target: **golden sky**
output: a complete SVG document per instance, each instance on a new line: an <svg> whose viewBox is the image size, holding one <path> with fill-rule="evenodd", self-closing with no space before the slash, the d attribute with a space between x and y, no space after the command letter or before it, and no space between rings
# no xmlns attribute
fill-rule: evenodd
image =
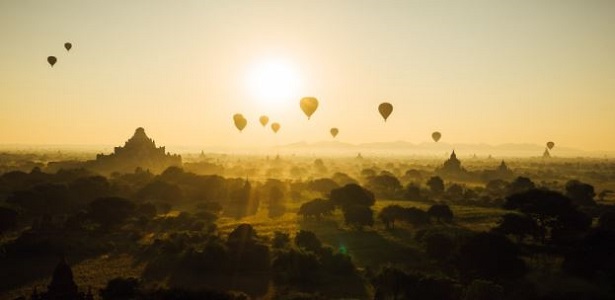
<svg viewBox="0 0 615 300"><path fill-rule="evenodd" d="M90 144L121 145L140 125L161 145L226 146L267 145L332 140L328 129L335 126L341 131L335 140L351 143L390 141L428 142L434 129L443 133L442 143L544 143L552 139L559 146L591 150L615 151L615 1L521 1L361 1L357 0L307 1L108 1L48 1L0 0L0 144ZM320 106L309 122L299 108L299 98L312 95L320 100ZM394 104L394 112L385 124L379 115L376 106L384 100ZM257 123L262 113L282 126L277 136ZM243 113L249 124L241 134L233 125L232 114ZM45 61L50 54L59 59L52 69ZM73 42L71 52L64 51L63 42Z"/></svg>

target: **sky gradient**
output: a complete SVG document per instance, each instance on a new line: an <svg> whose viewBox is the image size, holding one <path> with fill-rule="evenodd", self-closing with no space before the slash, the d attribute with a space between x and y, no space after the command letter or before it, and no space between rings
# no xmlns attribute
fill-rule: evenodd
<svg viewBox="0 0 615 300"><path fill-rule="evenodd" d="M0 144L122 144L137 127L144 127L148 134L164 145L223 146L271 145L307 141L332 140L328 128L339 127L338 141L358 143L402 140L417 143L431 141L431 131L442 131L442 143L545 143L551 139L558 146L595 151L615 151L615 1L188 1L47 1L1 0L0 11ZM298 82L290 97L273 105L254 93L246 82L254 67L268 61L282 61L293 69ZM299 98L312 95L320 100L320 106L309 122L299 108ZM384 100L394 104L394 111L386 123L378 116L377 105ZM277 135L257 123L263 113L282 126ZM232 124L232 114L243 113L249 124L241 134ZM52 68L45 62L48 55L56 55L59 62ZM64 42L74 43L68 54L63 47Z"/></svg>

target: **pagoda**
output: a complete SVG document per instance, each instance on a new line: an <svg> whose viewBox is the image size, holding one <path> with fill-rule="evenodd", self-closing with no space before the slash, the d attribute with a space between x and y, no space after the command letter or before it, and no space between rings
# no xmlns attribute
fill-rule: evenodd
<svg viewBox="0 0 615 300"><path fill-rule="evenodd" d="M132 172L138 168L157 173L164 171L167 167L175 166L182 167L182 160L180 155L167 153L164 147L157 147L155 141L148 137L145 132L144 128L140 127L135 130L134 134L130 139L126 141L123 147L114 147L114 153L108 155L102 154L98 154L95 161L92 161L92 168L99 171L108 172Z"/></svg>

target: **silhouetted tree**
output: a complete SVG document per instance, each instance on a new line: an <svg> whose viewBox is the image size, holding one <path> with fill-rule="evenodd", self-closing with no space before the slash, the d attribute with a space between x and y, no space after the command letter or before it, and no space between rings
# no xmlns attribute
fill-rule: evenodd
<svg viewBox="0 0 615 300"><path fill-rule="evenodd" d="M398 179L394 176L390 175L376 175L368 178L366 187L382 198L395 199L398 197L399 191L402 189L401 184Z"/></svg>
<svg viewBox="0 0 615 300"><path fill-rule="evenodd" d="M320 278L319 273L321 266L316 255L312 252L305 252L290 248L290 249L277 252L272 262L272 269L274 273L274 278L279 282L289 284L303 285L317 282Z"/></svg>
<svg viewBox="0 0 615 300"><path fill-rule="evenodd" d="M100 290L100 296L105 300L127 300L136 299L139 292L139 288L140 284L138 279L132 277L126 278L120 277L109 280L106 287Z"/></svg>
<svg viewBox="0 0 615 300"><path fill-rule="evenodd" d="M452 184L446 191L446 195L449 199L454 200L461 200L461 199L463 196L464 190L462 186L458 184Z"/></svg>
<svg viewBox="0 0 615 300"><path fill-rule="evenodd" d="M404 192L404 199L409 200L420 201L424 200L422 194L421 196L421 191L420 186L417 185L413 183L409 183L406 187L405 191Z"/></svg>
<svg viewBox="0 0 615 300"><path fill-rule="evenodd" d="M408 207L410 208L405 208L403 214L403 220L413 225L414 226L421 226L426 225L430 223L430 217L428 213L427 212L417 208L413 207Z"/></svg>
<svg viewBox="0 0 615 300"><path fill-rule="evenodd" d="M432 194L435 195L439 195L443 193L445 188L443 180L438 176L433 176L428 180L426 184L430 189Z"/></svg>
<svg viewBox="0 0 615 300"><path fill-rule="evenodd" d="M601 214L598 221L598 228L605 230L615 231L615 211L611 210L612 211L607 211Z"/></svg>
<svg viewBox="0 0 615 300"><path fill-rule="evenodd" d="M566 183L565 187L566 191L566 196L570 198L573 204L584 206L592 206L596 204L594 200L595 194L593 186L585 183L583 183L577 180L571 180Z"/></svg>
<svg viewBox="0 0 615 300"><path fill-rule="evenodd" d="M296 245L301 248L306 250L311 251L316 253L319 252L322 247L322 243L314 233L310 231L300 230L296 235L294 240Z"/></svg>
<svg viewBox="0 0 615 300"><path fill-rule="evenodd" d="M299 209L298 214L303 216L304 218L315 217L316 219L320 219L323 216L331 214L335 208L331 201L323 199L318 198L302 204Z"/></svg>
<svg viewBox="0 0 615 300"><path fill-rule="evenodd" d="M479 233L466 241L461 247L459 251L459 268L463 276L469 278L498 279L509 279L521 277L525 274L526 270L525 263L518 257L519 253L517 246L509 240L504 235L493 233Z"/></svg>
<svg viewBox="0 0 615 300"><path fill-rule="evenodd" d="M284 202L284 194L282 190L278 187L275 186L270 189L269 193L269 197L268 216L271 218L276 218L281 216L285 213L286 209Z"/></svg>
<svg viewBox="0 0 615 300"><path fill-rule="evenodd" d="M508 186L508 195L511 195L525 192L532 189L535 189L535 184L529 178L525 177L519 176Z"/></svg>
<svg viewBox="0 0 615 300"><path fill-rule="evenodd" d="M274 236L272 240L272 247L277 249L289 247L288 246L290 243L290 237L288 233L280 232L275 230L274 235Z"/></svg>
<svg viewBox="0 0 615 300"><path fill-rule="evenodd" d="M345 222L348 225L356 227L360 229L364 226L373 226L374 222L373 216L373 212L369 206L357 205L345 207L344 206L343 211Z"/></svg>
<svg viewBox="0 0 615 300"><path fill-rule="evenodd" d="M447 204L434 204L428 209L427 213L438 221L440 222L444 222L448 223L452 222L453 218L453 213Z"/></svg>
<svg viewBox="0 0 615 300"><path fill-rule="evenodd" d="M592 280L599 278L602 280L607 280L611 285L615 284L615 256L612 254L615 253L615 231L597 229L590 232L581 243L576 246L573 250L566 255L562 267L566 272Z"/></svg>
<svg viewBox="0 0 615 300"><path fill-rule="evenodd" d="M518 242L522 242L525 237L528 236L537 237L540 229L538 225L534 219L525 214L513 213L510 213L503 215L497 227L496 226L493 230L506 235L510 234L516 237Z"/></svg>
<svg viewBox="0 0 615 300"><path fill-rule="evenodd" d="M312 190L320 193L324 196L326 196L334 189L339 188L339 184L334 181L333 179L327 178L321 178L309 182L308 184L308 188Z"/></svg>
<svg viewBox="0 0 615 300"><path fill-rule="evenodd" d="M159 180L151 182L139 190L136 195L136 198L143 201L157 203L174 203L181 202L184 198L182 190L176 185ZM172 167L166 170L173 168L177 167Z"/></svg>
<svg viewBox="0 0 615 300"><path fill-rule="evenodd" d="M348 184L343 187L335 189L331 191L331 200L334 205L342 207L342 208L352 206L372 206L375 202L375 198L373 193L366 189L356 184Z"/></svg>
<svg viewBox="0 0 615 300"><path fill-rule="evenodd" d="M441 278L415 273L407 273L395 268L386 267L380 273L372 279L372 283L375 288L375 299L431 299L450 300L457 299L458 292L454 281L447 278Z"/></svg>
<svg viewBox="0 0 615 300"><path fill-rule="evenodd" d="M116 197L107 197L101 198L95 200L89 204L88 215L90 219L99 224L100 224L103 229L109 229L113 227L122 225L127 218L134 215L135 209L134 203L127 199Z"/></svg>
<svg viewBox="0 0 615 300"><path fill-rule="evenodd" d="M17 223L17 218L18 214L15 210L8 208L4 207L0 207L0 235L9 229L13 228Z"/></svg>
<svg viewBox="0 0 615 300"><path fill-rule="evenodd" d="M402 219L404 214L404 208L398 205L390 205L385 207L379 212L378 217L385 225L386 229L394 229L395 225L395 221L398 220Z"/></svg>
<svg viewBox="0 0 615 300"><path fill-rule="evenodd" d="M503 196L509 189L509 183L503 180L499 179L493 179L495 180L490 180L485 186L486 189L489 193L490 194L494 196Z"/></svg>

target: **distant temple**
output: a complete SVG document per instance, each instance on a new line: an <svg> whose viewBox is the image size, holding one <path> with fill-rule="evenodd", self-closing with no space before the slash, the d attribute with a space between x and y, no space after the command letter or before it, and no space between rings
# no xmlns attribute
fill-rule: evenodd
<svg viewBox="0 0 615 300"><path fill-rule="evenodd" d="M95 161L89 162L91 167L96 170L106 172L111 172L115 171L124 172L133 172L136 168L140 168L154 172L162 172L167 168L173 166L182 166L182 160L180 155L165 153L165 147L156 147L155 141L149 138L146 134L144 129L140 127L135 130L134 135L127 141L123 147L115 147L113 154L108 155L98 154Z"/></svg>
<svg viewBox="0 0 615 300"><path fill-rule="evenodd" d="M545 158L550 158L551 156L549 151L546 147L545 150L543 153L542 157Z"/></svg>
<svg viewBox="0 0 615 300"><path fill-rule="evenodd" d="M497 168L489 170L483 170L481 175L483 180L487 181L496 179L507 180L511 180L514 176L514 172L508 167L504 161L501 161L500 165Z"/></svg>
<svg viewBox="0 0 615 300"><path fill-rule="evenodd" d="M30 297L30 300L93 300L94 298L90 288L87 293L79 292L78 288L74 281L72 271L70 267L62 257L59 263L54 270L51 282L48 286L47 291L39 293L35 287ZM21 299L25 299L23 296Z"/></svg>
<svg viewBox="0 0 615 300"><path fill-rule="evenodd" d="M447 176L454 176L463 175L467 173L467 171L462 167L461 166L461 162L457 157L455 151L453 150L448 160L446 160L442 166L436 170L436 173Z"/></svg>

